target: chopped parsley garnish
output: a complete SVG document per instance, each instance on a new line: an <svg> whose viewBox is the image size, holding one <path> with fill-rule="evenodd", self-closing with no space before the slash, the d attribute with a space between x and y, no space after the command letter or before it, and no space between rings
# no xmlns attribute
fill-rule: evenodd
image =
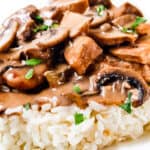
<svg viewBox="0 0 150 150"><path fill-rule="evenodd" d="M36 18L35 19L37 23L42 24L44 21L42 17L38 15L34 17Z"/></svg>
<svg viewBox="0 0 150 150"><path fill-rule="evenodd" d="M132 104L131 99L132 93L128 93L128 96L126 102L124 104L120 105L121 108L130 114L131 112L132 114L132 109L131 108Z"/></svg>
<svg viewBox="0 0 150 150"><path fill-rule="evenodd" d="M136 33L135 30L129 29L125 27L122 27L121 30L122 32L127 33Z"/></svg>
<svg viewBox="0 0 150 150"><path fill-rule="evenodd" d="M74 120L76 125L77 125L83 122L85 119L84 115L81 113L75 113L74 116Z"/></svg>
<svg viewBox="0 0 150 150"><path fill-rule="evenodd" d="M45 24L41 25L40 25L33 29L33 33L34 32L36 33L40 31L44 31L48 30L49 26L47 25L43 25Z"/></svg>
<svg viewBox="0 0 150 150"><path fill-rule="evenodd" d="M48 28L53 29L60 27L59 26L59 24L57 23L52 23L50 27Z"/></svg>
<svg viewBox="0 0 150 150"><path fill-rule="evenodd" d="M31 104L29 103L27 103L22 106L26 109L24 110L29 110L31 108Z"/></svg>
<svg viewBox="0 0 150 150"><path fill-rule="evenodd" d="M81 90L79 86L78 85L74 85L73 87L73 91L78 94L82 93L81 92Z"/></svg>
<svg viewBox="0 0 150 150"><path fill-rule="evenodd" d="M25 79L29 80L30 79L33 77L34 71L35 70L32 69L28 70L28 71L25 75Z"/></svg>
<svg viewBox="0 0 150 150"><path fill-rule="evenodd" d="M135 21L134 22L131 27L131 29L135 30L137 26L138 27L141 23L145 23L147 20L145 18L137 16Z"/></svg>
<svg viewBox="0 0 150 150"><path fill-rule="evenodd" d="M106 7L103 5L99 5L96 10L98 15L98 16L102 16L104 11L106 10Z"/></svg>
<svg viewBox="0 0 150 150"><path fill-rule="evenodd" d="M25 63L26 65L31 66L35 66L39 64L41 64L42 60L37 58L31 58L33 59L26 60Z"/></svg>
<svg viewBox="0 0 150 150"><path fill-rule="evenodd" d="M136 33L136 29L141 23L145 23L147 20L145 18L137 16L136 19L131 26L132 27L127 28L125 27L121 27L121 31L125 33Z"/></svg>

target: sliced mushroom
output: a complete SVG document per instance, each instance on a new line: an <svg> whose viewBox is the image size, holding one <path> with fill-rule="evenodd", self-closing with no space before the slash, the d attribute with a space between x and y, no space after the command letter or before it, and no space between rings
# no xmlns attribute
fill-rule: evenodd
<svg viewBox="0 0 150 150"><path fill-rule="evenodd" d="M81 108L86 108L87 104L87 101L83 99L85 98L80 95L75 93L67 93L69 94L65 94L64 97L72 103L74 103Z"/></svg>
<svg viewBox="0 0 150 150"><path fill-rule="evenodd" d="M38 58L43 60L43 61L48 63L52 61L52 53L53 53L51 49L49 48L43 49L39 47L34 43L27 43L29 44L25 44L19 47L13 48L10 50L11 53L3 55L5 54L2 55L3 56L5 57L6 60L7 55L8 57L9 55L8 60L12 61L15 60L24 60L34 58ZM1 57L1 56L0 54L0 59Z"/></svg>
<svg viewBox="0 0 150 150"><path fill-rule="evenodd" d="M130 28L133 23L136 19L136 15L132 14L126 14L121 16L120 16L116 18L113 20L112 21L113 24L118 27L123 27Z"/></svg>
<svg viewBox="0 0 150 150"><path fill-rule="evenodd" d="M132 105L135 107L142 105L147 96L148 92L149 93L147 85L141 76L136 72L130 69L126 69L114 67L107 67L100 71L99 75L98 73L97 86L98 90L99 88L100 94L103 98L99 101L101 101L106 104L117 104L119 105L123 103L127 97L128 93L131 93L132 95Z"/></svg>
<svg viewBox="0 0 150 150"><path fill-rule="evenodd" d="M36 54L36 56L40 53L42 49L38 47L35 43L26 43L28 44L24 44L18 47L12 48L9 50L9 53L2 54L1 53L0 58L3 57L4 57L5 60L9 60L11 61L16 60L20 60L22 56L26 59L31 58L32 58L32 55L35 56ZM36 57L34 58L38 58L40 57ZM30 53L31 55L29 55Z"/></svg>
<svg viewBox="0 0 150 150"><path fill-rule="evenodd" d="M104 24L99 27L101 28L91 29L89 31L89 35L94 38L97 42L103 45L109 46L123 44L121 43L128 42L133 43L135 42L137 38L137 34L130 34L121 32L119 29L107 23Z"/></svg>
<svg viewBox="0 0 150 150"><path fill-rule="evenodd" d="M88 6L88 0L75 0L71 1L65 0L52 0L51 5L50 3L51 7L59 9L63 12L68 10L74 12L83 13Z"/></svg>
<svg viewBox="0 0 150 150"><path fill-rule="evenodd" d="M69 33L68 29L60 27L59 27L55 29L50 29L46 31L41 32L39 35L40 36L37 36L35 40L32 41L32 43L34 43L40 47L43 48L47 48L52 47L56 45L61 43L62 42L67 38Z"/></svg>
<svg viewBox="0 0 150 150"><path fill-rule="evenodd" d="M41 16L43 19L44 20L50 21L52 19L56 20L60 20L61 19L63 15L62 11L58 8L56 7L46 6L42 8L39 10L40 17Z"/></svg>
<svg viewBox="0 0 150 150"><path fill-rule="evenodd" d="M33 77L30 78L32 79L26 79L25 76L31 68L32 67L27 67L27 66L19 68L15 68L15 67L10 68L5 72L4 72L3 76L2 76L5 83L9 86L16 89L21 90L30 90L35 88L41 84L42 84L44 80L44 76L43 75L46 70L47 70L47 66L44 64L40 64L42 65L35 66L33 69Z"/></svg>
<svg viewBox="0 0 150 150"><path fill-rule="evenodd" d="M66 48L64 53L66 61L68 62L71 67L75 69L75 71L79 74L84 74L86 71L88 67L98 56L102 54L102 49L98 46L94 40L89 37L85 36L80 36L76 38L71 45Z"/></svg>
<svg viewBox="0 0 150 150"><path fill-rule="evenodd" d="M10 21L8 25L2 28L2 31L0 31L1 32L0 35L0 52L3 52L8 51L8 50L14 41L14 40L16 37L16 35L18 27L18 23L14 21Z"/></svg>
<svg viewBox="0 0 150 150"><path fill-rule="evenodd" d="M84 15L88 17L91 17L92 19L92 20L90 24L91 27L95 27L99 26L99 25L104 23L110 20L111 17L109 11L107 10L103 11L102 15L100 17L98 14L96 10L98 6L93 6L95 7L90 7L85 11Z"/></svg>
<svg viewBox="0 0 150 150"><path fill-rule="evenodd" d="M73 71L70 67L70 66L65 64L61 64L57 66L54 70L50 70L45 72L44 75L46 78L51 87L56 87L56 86L64 84L67 80L68 82L70 78L73 73Z"/></svg>
<svg viewBox="0 0 150 150"><path fill-rule="evenodd" d="M142 64L150 64L150 43L149 45L150 40L149 42L146 40L140 40L133 46L122 46L118 48L114 48L110 51L113 55L118 57L124 60L132 62L136 62Z"/></svg>
<svg viewBox="0 0 150 150"><path fill-rule="evenodd" d="M128 2L127 2L123 4L119 7L114 7L112 10L114 14L114 18L116 18L125 14L133 14L137 16L143 16L142 12L137 8L135 6Z"/></svg>
<svg viewBox="0 0 150 150"><path fill-rule="evenodd" d="M60 27L62 27L68 29L70 33L69 34L71 38L73 38L80 34L88 31L91 19L91 18L81 15L77 13L70 12L68 11L69 12L65 12L64 16L61 22Z"/></svg>
<svg viewBox="0 0 150 150"><path fill-rule="evenodd" d="M150 65L144 65L142 74L144 79L145 79L146 82L150 83Z"/></svg>
<svg viewBox="0 0 150 150"><path fill-rule="evenodd" d="M7 25L10 20L14 20L15 21L19 24L19 28L17 32L17 39L18 39L20 44L21 44L25 41L27 41L32 38L32 29L34 28L35 24L34 20L31 18L35 18L33 17L37 14L38 10L35 6L31 5L28 6L24 8L19 10L12 15L5 21L3 25L6 26L7 26Z"/></svg>
<svg viewBox="0 0 150 150"><path fill-rule="evenodd" d="M114 5L111 3L111 0L89 0L89 4L92 6L95 5L99 5L99 4L103 5L108 8L110 8Z"/></svg>

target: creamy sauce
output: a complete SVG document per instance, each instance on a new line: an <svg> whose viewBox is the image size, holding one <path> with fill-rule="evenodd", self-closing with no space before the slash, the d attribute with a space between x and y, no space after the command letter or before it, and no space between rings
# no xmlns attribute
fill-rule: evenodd
<svg viewBox="0 0 150 150"><path fill-rule="evenodd" d="M70 99L69 99L67 95L71 93L74 93L73 88L74 85L78 85L80 87L81 91L88 91L90 86L90 82L87 76L82 79L79 79L81 80L75 82L74 80L63 85L53 88L48 88L38 93L34 94L30 94L18 92L11 92L3 93L5 92L0 92L0 105L2 105L4 110L4 108L9 108L14 107L28 103L28 102L33 103L53 103L53 99L55 96L56 100L57 98L56 105L62 105L60 106L69 105L75 101ZM87 103L89 101L95 101L99 103L107 104L108 105L115 104L119 105L120 104L125 100L126 96L126 92L121 93L121 88L122 88L120 83L115 83L115 86L114 84L102 87L100 93L94 95L82 96L81 95L81 100Z"/></svg>

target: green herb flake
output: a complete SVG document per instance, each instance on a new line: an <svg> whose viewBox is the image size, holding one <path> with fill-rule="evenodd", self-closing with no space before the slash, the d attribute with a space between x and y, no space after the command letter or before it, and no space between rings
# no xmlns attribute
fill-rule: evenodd
<svg viewBox="0 0 150 150"><path fill-rule="evenodd" d="M74 116L74 120L76 125L78 125L84 121L85 119L84 115L81 113L75 113Z"/></svg>
<svg viewBox="0 0 150 150"><path fill-rule="evenodd" d="M78 85L74 85L73 87L73 91L78 94L82 93L81 92L81 90L79 86Z"/></svg>
<svg viewBox="0 0 150 150"><path fill-rule="evenodd" d="M52 26L51 24L50 29L55 29L59 27L59 24L57 23L52 23Z"/></svg>
<svg viewBox="0 0 150 150"><path fill-rule="evenodd" d="M31 108L31 104L29 103L27 103L22 106L26 109L24 110L29 110Z"/></svg>
<svg viewBox="0 0 150 150"><path fill-rule="evenodd" d="M137 16L135 21L134 22L131 27L134 31L136 28L137 27L142 23L145 23L147 20L145 18Z"/></svg>
<svg viewBox="0 0 150 150"><path fill-rule="evenodd" d="M106 7L103 5L99 5L96 10L98 15L98 16L102 16L104 11L106 10Z"/></svg>
<svg viewBox="0 0 150 150"><path fill-rule="evenodd" d="M33 77L34 71L35 70L32 69L28 70L28 71L25 75L25 79L29 80Z"/></svg>
<svg viewBox="0 0 150 150"><path fill-rule="evenodd" d="M125 27L122 27L121 30L121 32L128 33L132 33L130 34L136 33L135 30L129 29Z"/></svg>
<svg viewBox="0 0 150 150"><path fill-rule="evenodd" d="M38 15L36 16L35 17L36 22L42 24L44 21L42 17Z"/></svg>
<svg viewBox="0 0 150 150"><path fill-rule="evenodd" d="M49 26L48 28L48 25L40 25L33 29L33 32L36 33L40 31L44 31L48 30Z"/></svg>
<svg viewBox="0 0 150 150"><path fill-rule="evenodd" d="M132 93L128 93L128 96L126 102L124 104L120 105L121 108L130 114L132 113L132 109L131 108L132 104L131 99Z"/></svg>
<svg viewBox="0 0 150 150"><path fill-rule="evenodd" d="M42 60L37 58L31 58L33 59L26 60L25 63L26 65L31 66L35 66L42 63Z"/></svg>

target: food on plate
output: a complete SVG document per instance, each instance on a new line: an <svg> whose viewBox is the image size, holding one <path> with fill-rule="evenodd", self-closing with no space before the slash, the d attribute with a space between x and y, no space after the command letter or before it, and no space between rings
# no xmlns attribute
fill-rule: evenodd
<svg viewBox="0 0 150 150"><path fill-rule="evenodd" d="M15 12L2 23L2 27L0 31L0 149L22 149L27 150L34 149L47 150L52 149L61 150L59 149L68 150L77 149L90 150L102 149L116 141L118 142L128 139L134 139L142 135L144 131L144 127L150 123L150 74L150 25L144 17L141 11L132 4L127 2L118 7L109 0L52 0L50 4L42 8L30 5Z"/></svg>

